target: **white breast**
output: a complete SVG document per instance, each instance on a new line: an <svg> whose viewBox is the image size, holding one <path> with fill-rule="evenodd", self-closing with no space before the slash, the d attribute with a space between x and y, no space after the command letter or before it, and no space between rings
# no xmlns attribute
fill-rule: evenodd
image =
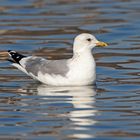
<svg viewBox="0 0 140 140"><path fill-rule="evenodd" d="M73 60L72 61L70 65L70 70L68 74L67 75L67 76L71 82L72 83L76 85L86 85L91 84L95 81L96 77L96 66L93 56L85 53L83 54L85 55L79 56Z"/></svg>

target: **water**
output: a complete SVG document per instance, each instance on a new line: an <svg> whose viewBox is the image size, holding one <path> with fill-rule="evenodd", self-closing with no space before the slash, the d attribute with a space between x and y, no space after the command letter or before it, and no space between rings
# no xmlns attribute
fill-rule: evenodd
<svg viewBox="0 0 140 140"><path fill-rule="evenodd" d="M95 34L98 39L110 43L109 47L103 48L95 48L93 53L97 64L97 87L90 86L82 87L51 87L43 85L34 81L21 72L9 65L9 62L5 61L6 56L2 55L0 58L0 139L6 139L10 140L17 139L23 139L44 140L48 139L53 140L84 139L111 140L133 140L140 139L140 53L140 23L140 13L140 0L85 0L73 0L69 1L65 0L26 0L22 1L14 0L2 0L0 4L0 51L11 49L18 51L24 54L29 54L46 57L53 59L69 58L72 54L72 46L73 38L78 34L84 32Z"/></svg>

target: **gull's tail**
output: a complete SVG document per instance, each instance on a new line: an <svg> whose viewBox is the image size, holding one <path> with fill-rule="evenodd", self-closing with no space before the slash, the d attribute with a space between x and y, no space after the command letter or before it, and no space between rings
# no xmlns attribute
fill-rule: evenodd
<svg viewBox="0 0 140 140"><path fill-rule="evenodd" d="M19 62L22 58L27 57L23 55L11 50L8 50L8 53L10 57L11 58L7 60L10 61L10 62L20 64Z"/></svg>

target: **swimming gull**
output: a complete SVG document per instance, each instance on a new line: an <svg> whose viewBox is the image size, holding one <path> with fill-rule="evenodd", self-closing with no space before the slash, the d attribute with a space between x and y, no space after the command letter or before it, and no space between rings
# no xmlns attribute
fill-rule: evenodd
<svg viewBox="0 0 140 140"><path fill-rule="evenodd" d="M73 45L73 54L72 58L68 59L56 60L49 60L41 57L31 56L25 56L18 53L12 50L9 50L8 53L10 57L9 61L13 63L11 64L28 75L37 80L48 85L59 86L75 86L90 85L95 83L96 77L96 64L94 58L92 54L92 49L96 46L107 46L107 44L103 42L98 41L93 35L87 33L83 33L75 37Z"/></svg>

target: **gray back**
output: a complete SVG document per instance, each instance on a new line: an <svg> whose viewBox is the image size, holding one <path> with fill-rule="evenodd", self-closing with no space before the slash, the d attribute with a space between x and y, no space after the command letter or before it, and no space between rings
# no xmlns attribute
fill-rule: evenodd
<svg viewBox="0 0 140 140"><path fill-rule="evenodd" d="M47 60L40 57L31 57L26 61L25 66L26 71L31 73L35 75L36 77L38 74L38 72L42 72L40 73L45 74L47 73L51 75L53 74L56 75L60 75L65 76L66 74L69 70L69 68L67 64L67 60L63 59L65 60Z"/></svg>

